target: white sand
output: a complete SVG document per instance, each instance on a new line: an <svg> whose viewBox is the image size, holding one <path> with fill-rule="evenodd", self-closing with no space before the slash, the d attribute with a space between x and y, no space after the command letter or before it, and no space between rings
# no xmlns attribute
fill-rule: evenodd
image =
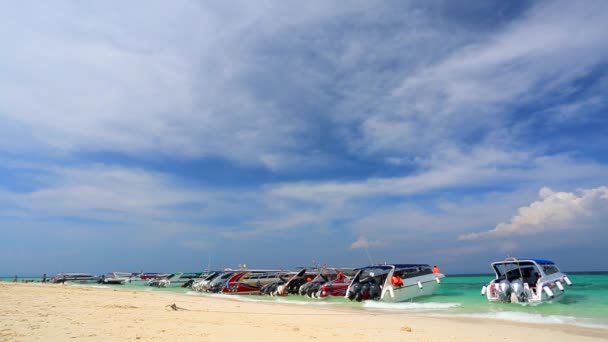
<svg viewBox="0 0 608 342"><path fill-rule="evenodd" d="M26 284L0 282L0 341L55 341L75 339L97 341L145 340L186 341L352 341L586 341L608 341L606 330L581 328L562 325L540 325L476 319L426 317L410 313L377 313L330 306L318 307L272 303L245 302L213 297L195 296L162 292L151 292L32 283ZM174 311L165 305L173 304L189 310Z"/></svg>

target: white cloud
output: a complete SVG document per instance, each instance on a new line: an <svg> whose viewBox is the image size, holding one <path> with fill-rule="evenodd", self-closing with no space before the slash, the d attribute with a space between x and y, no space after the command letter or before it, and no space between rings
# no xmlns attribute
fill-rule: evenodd
<svg viewBox="0 0 608 342"><path fill-rule="evenodd" d="M440 189L444 190L459 187L471 187L497 184L539 181L558 183L585 178L603 179L603 175L608 169L600 164L578 162L569 155L537 156L529 153L508 151L491 148L480 147L469 150L461 150L450 147L441 149L425 158L416 158L415 163L419 171L408 176L385 178L371 178L359 181L341 182L336 181L326 182L296 182L281 184L269 187L269 191L275 196L326 204L330 202L338 203L359 198L369 198L377 196L400 195L413 195Z"/></svg>
<svg viewBox="0 0 608 342"><path fill-rule="evenodd" d="M509 237L519 235L535 235L545 232L553 232L563 230L581 230L586 228L585 222L592 218L605 217L608 213L608 187L603 186L595 188L579 190L578 194L570 192L555 192L545 186L539 191L540 201L536 201L526 207L519 208L518 215L513 217L509 223L500 223L493 229L488 231L463 235L459 236L459 240L469 240L483 238L492 238Z"/></svg>
<svg viewBox="0 0 608 342"><path fill-rule="evenodd" d="M359 248L367 248L369 247L369 243L367 239L365 237L361 236L356 240L356 241L351 244L350 248L354 248L352 249Z"/></svg>
<svg viewBox="0 0 608 342"><path fill-rule="evenodd" d="M351 250L352 249L367 249L371 247L382 247L386 245L386 242L382 241L378 239L370 240L363 236L359 236L359 238L350 245Z"/></svg>

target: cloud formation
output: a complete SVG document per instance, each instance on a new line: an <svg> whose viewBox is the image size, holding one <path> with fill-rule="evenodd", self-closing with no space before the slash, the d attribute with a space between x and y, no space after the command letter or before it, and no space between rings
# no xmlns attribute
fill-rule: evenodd
<svg viewBox="0 0 608 342"><path fill-rule="evenodd" d="M464 148L476 140L505 143L516 132L502 129L510 120L504 108L525 104L588 75L608 55L605 1L572 4L564 1L537 4L516 19L494 21L499 24L484 35L454 21L440 5L408 3L382 3L356 2L343 6L319 1L287 6L270 0L256 7L244 2L236 6L182 0L168 5L110 3L86 5L59 1L50 6L32 6L26 2L0 5L0 18L5 28L0 34L4 54L0 66L0 117L6 121L6 134L17 129L21 132L20 148L43 148L63 153L109 151L132 155L153 154L190 159L217 158L249 165L260 165L274 171L303 165L319 167L340 153L390 160L415 158L440 148L446 142ZM563 108L564 113L581 106L598 106L604 87L600 87L578 104ZM111 9L120 6L120 15ZM3 144L17 144L13 139Z"/></svg>
<svg viewBox="0 0 608 342"><path fill-rule="evenodd" d="M563 230L579 230L584 225L584 221L595 217L605 217L608 213L608 187L603 186L595 188L578 190L578 194L571 192L556 192L544 186L539 192L541 200L534 202L528 206L520 208L517 215L513 217L509 223L500 223L493 229L488 231L458 236L460 240L471 240L483 238L495 238L516 236L535 235L545 232L553 232Z"/></svg>
<svg viewBox="0 0 608 342"><path fill-rule="evenodd" d="M521 204L534 202L538 188L566 189L593 188L608 182L606 165L608 89L608 4L604 1L509 2L490 0L466 2L351 1L347 4L315 0L289 4L279 1L205 1L80 3L60 0L42 5L25 1L0 3L0 169L0 224L9 236L0 243L0 253L23 256L13 249L30 243L30 235L66 248L104 244L147 245L163 243L175 253L198 252L219 246L228 259L244 250L263 251L250 257L268 261L280 253L315 250L351 263L364 254L357 248L370 247L376 256L424 259L459 253L481 254L475 239L455 241L461 236L506 222ZM591 196L578 191L563 198L546 191L538 206L530 206L499 231L526 226L552 226L595 219L588 204L576 207L573 200ZM514 245L501 242L488 245L495 250ZM134 247L134 257L151 253Z"/></svg>

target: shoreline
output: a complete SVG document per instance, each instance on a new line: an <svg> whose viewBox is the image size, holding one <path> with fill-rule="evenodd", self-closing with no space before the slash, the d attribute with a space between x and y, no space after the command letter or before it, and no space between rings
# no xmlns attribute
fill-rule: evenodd
<svg viewBox="0 0 608 342"><path fill-rule="evenodd" d="M92 341L110 339L154 340L159 339L214 340L251 339L302 341L342 338L358 341L372 341L385 339L432 341L499 341L522 340L582 341L606 341L607 330L562 324L529 323L491 319L429 315L409 312L387 312L379 310L359 310L347 307L312 305L296 305L273 302L257 302L212 296L190 295L160 291L140 291L129 289L99 288L83 286L66 286L53 284L0 282L0 340L10 341L86 339ZM179 309L175 311L168 306L175 303Z"/></svg>

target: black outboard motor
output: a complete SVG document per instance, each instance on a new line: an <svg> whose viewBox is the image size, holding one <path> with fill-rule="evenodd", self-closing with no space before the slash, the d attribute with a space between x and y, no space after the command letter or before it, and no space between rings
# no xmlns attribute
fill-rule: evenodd
<svg viewBox="0 0 608 342"><path fill-rule="evenodd" d="M319 290L322 283L318 281L314 281L316 282L311 282L306 292L306 295L309 297L314 297L314 294Z"/></svg>
<svg viewBox="0 0 608 342"><path fill-rule="evenodd" d="M358 282L351 285L349 291L347 295L347 298L351 300L355 299L358 301L360 301L360 292L362 284L359 282ZM359 297L359 299L356 298Z"/></svg>
<svg viewBox="0 0 608 342"><path fill-rule="evenodd" d="M362 284L360 292L361 294L360 298L363 300L365 300L369 299L369 293L370 283L368 282L366 282Z"/></svg>
<svg viewBox="0 0 608 342"><path fill-rule="evenodd" d="M311 284L311 282L307 282L299 287L298 291L299 295L303 295L302 296L306 295L307 291Z"/></svg>
<svg viewBox="0 0 608 342"><path fill-rule="evenodd" d="M374 281L375 282L370 283L369 292L369 298L375 300L379 298L381 293L379 285Z"/></svg>
<svg viewBox="0 0 608 342"><path fill-rule="evenodd" d="M182 288L191 288L193 283L194 283L194 279L191 279L181 285Z"/></svg>
<svg viewBox="0 0 608 342"><path fill-rule="evenodd" d="M298 279L293 279L289 284L287 289L287 293L291 294L295 294L298 293L298 290L302 285L306 284L306 279L304 278L296 278Z"/></svg>
<svg viewBox="0 0 608 342"><path fill-rule="evenodd" d="M278 286L284 284L284 282L282 281L277 281L270 283L263 286L260 291L259 294L262 295L271 295L277 291Z"/></svg>
<svg viewBox="0 0 608 342"><path fill-rule="evenodd" d="M220 284L215 284L215 285L209 288L209 292L216 293L223 291L221 290L227 285L224 283L218 283Z"/></svg>
<svg viewBox="0 0 608 342"><path fill-rule="evenodd" d="M380 288L377 283L374 277L368 276L352 284L347 295L347 299L359 301L370 299L376 299L380 297Z"/></svg>

